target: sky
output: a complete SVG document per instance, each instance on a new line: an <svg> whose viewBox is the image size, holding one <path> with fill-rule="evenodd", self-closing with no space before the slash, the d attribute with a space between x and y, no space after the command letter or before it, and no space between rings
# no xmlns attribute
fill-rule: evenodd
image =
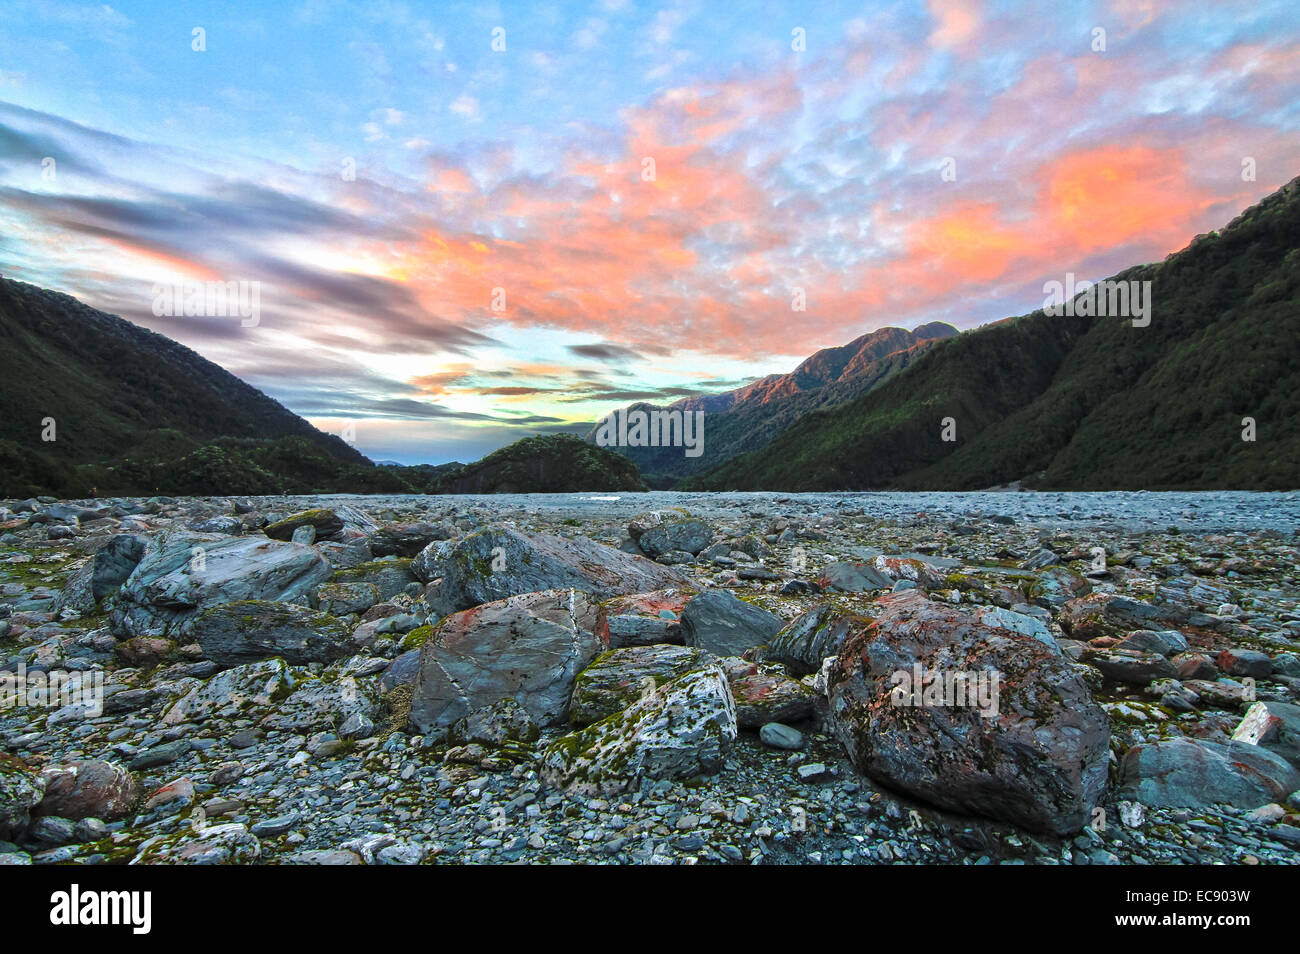
<svg viewBox="0 0 1300 954"><path fill-rule="evenodd" d="M184 343L378 461L467 462L525 435L577 429L620 406L733 388L878 328L947 321L963 330L1042 306L1045 282L1103 278L1131 264L1160 260L1300 174L1300 21L1293 0L1063 0L1031 4L984 0L876 2L484 3L291 0L94 4L0 0L0 274L61 291ZM158 296L161 287L220 281L258 290L256 317L211 307L191 316Z"/></svg>

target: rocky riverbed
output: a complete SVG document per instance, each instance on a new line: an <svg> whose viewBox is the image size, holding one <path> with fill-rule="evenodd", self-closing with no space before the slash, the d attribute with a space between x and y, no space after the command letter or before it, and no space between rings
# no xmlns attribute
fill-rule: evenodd
<svg viewBox="0 0 1300 954"><path fill-rule="evenodd" d="M180 498L0 501L0 864L826 863L1071 864L1173 863L1286 864L1300 860L1300 494L1021 493L959 494L577 494L541 496Z"/></svg>

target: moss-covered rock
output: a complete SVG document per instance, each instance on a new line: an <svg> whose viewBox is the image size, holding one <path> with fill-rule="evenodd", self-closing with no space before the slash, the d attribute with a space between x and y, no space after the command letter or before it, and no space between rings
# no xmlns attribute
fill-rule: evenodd
<svg viewBox="0 0 1300 954"><path fill-rule="evenodd" d="M39 775L15 758L0 753L0 840L9 840L19 837L29 825L32 811L44 796L45 784Z"/></svg>
<svg viewBox="0 0 1300 954"><path fill-rule="evenodd" d="M342 532L344 521L333 509L319 508L300 512L270 524L264 528L265 535L278 540L290 540L299 527L309 525L313 527L317 539L325 540L337 538Z"/></svg>
<svg viewBox="0 0 1300 954"><path fill-rule="evenodd" d="M576 726L585 726L613 715L638 699L647 695L657 687L701 666L706 658L705 654L689 647L668 645L616 649L602 654L576 678L570 710L570 722Z"/></svg>
<svg viewBox="0 0 1300 954"><path fill-rule="evenodd" d="M565 735L547 746L542 755L542 776L550 783L582 795L614 795L633 789L641 779L682 779L716 773L722 766L726 750L738 735L735 706L724 673L717 664L708 664L676 678L619 712L580 731Z"/></svg>

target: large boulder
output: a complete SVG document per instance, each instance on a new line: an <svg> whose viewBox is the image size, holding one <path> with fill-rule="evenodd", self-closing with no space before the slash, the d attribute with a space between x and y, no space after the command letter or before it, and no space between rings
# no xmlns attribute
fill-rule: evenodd
<svg viewBox="0 0 1300 954"><path fill-rule="evenodd" d="M53 605L53 610L57 613L65 609L73 609L82 613L92 612L99 602L116 593L143 557L146 547L145 538L120 533L111 537L96 551L86 563L69 577Z"/></svg>
<svg viewBox="0 0 1300 954"><path fill-rule="evenodd" d="M657 645L617 649L604 653L591 663L577 678L573 692L569 720L574 726L585 726L613 715L661 685L703 665L707 656L698 650L682 646Z"/></svg>
<svg viewBox="0 0 1300 954"><path fill-rule="evenodd" d="M355 652L348 628L338 619L300 605L261 600L249 600L220 604L201 611L192 624L192 636L199 644L206 658L222 666L233 666L278 657L292 664L327 663Z"/></svg>
<svg viewBox="0 0 1300 954"><path fill-rule="evenodd" d="M160 535L122 586L110 624L118 637L165 636L176 639L188 635L200 608L241 600L304 601L331 573L329 565L312 547L251 536L236 538L180 533Z"/></svg>
<svg viewBox="0 0 1300 954"><path fill-rule="evenodd" d="M636 787L642 779L680 779L715 773L721 769L728 746L738 737L735 708L724 673L717 664L708 664L661 686L623 710L580 731L559 738L545 748L542 758L542 776L548 783L584 795L616 795Z"/></svg>
<svg viewBox="0 0 1300 954"><path fill-rule="evenodd" d="M764 659L785 665L790 673L796 676L810 675L820 670L824 658L838 655L845 641L854 633L860 631L871 622L868 618L846 613L828 604L821 604L810 609L781 629L768 645L764 654Z"/></svg>
<svg viewBox="0 0 1300 954"><path fill-rule="evenodd" d="M583 592L565 589L519 595L452 614L439 623L421 648L409 720L425 734L437 733L478 708L513 697L539 725L553 724L566 719L576 676L594 659L602 647L593 633L597 607Z"/></svg>
<svg viewBox="0 0 1300 954"><path fill-rule="evenodd" d="M872 626L850 638L827 676L833 726L855 766L866 775L943 808L1010 821L1033 830L1070 834L1085 824L1105 785L1110 731L1106 714L1094 701L1081 674L1060 651L1031 636L985 622L971 609L933 602L915 590L883 596L877 603L882 613Z"/></svg>
<svg viewBox="0 0 1300 954"><path fill-rule="evenodd" d="M475 532L447 551L437 566L442 582L433 606L438 613L450 613L520 594L556 589L576 589L600 599L670 587L690 586L692 581L678 571L584 538L573 539L543 534L528 536L509 528Z"/></svg>
<svg viewBox="0 0 1300 954"><path fill-rule="evenodd" d="M45 794L35 813L41 815L48 815L71 819L98 818L109 822L125 817L131 810L139 791L134 776L122 766L104 760L80 760L45 768L41 773L45 784Z"/></svg>
<svg viewBox="0 0 1300 954"><path fill-rule="evenodd" d="M15 759L0 753L0 840L6 841L20 837L30 824L32 811L41 802L45 789L45 783L42 777Z"/></svg>
<svg viewBox="0 0 1300 954"><path fill-rule="evenodd" d="M1263 747L1238 741L1223 743L1197 739L1181 738L1136 746L1125 754L1120 767L1120 795L1156 807L1203 807L1215 804L1228 804L1244 810L1276 802L1284 802L1288 796L1300 788L1300 770L1279 755Z"/></svg>
<svg viewBox="0 0 1300 954"><path fill-rule="evenodd" d="M750 648L769 642L783 627L784 622L779 616L740 599L729 590L711 589L694 596L686 605L681 616L681 629L685 645L702 649L719 656L740 655Z"/></svg>

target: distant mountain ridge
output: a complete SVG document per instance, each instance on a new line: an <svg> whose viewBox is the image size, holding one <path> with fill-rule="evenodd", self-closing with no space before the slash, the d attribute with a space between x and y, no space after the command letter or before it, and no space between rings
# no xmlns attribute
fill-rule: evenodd
<svg viewBox="0 0 1300 954"><path fill-rule="evenodd" d="M625 458L567 435L525 438L470 464L404 466L391 461L377 466L337 436L325 434L260 391L175 341L88 306L67 295L0 276L0 335L4 372L0 380L0 498L50 494L73 497L161 493L206 495L327 492L434 493L554 492L646 489L633 464ZM55 440L42 440L43 422L53 418Z"/></svg>
<svg viewBox="0 0 1300 954"><path fill-rule="evenodd" d="M634 462L650 486L668 486L681 477L702 473L742 452L759 448L799 418L819 408L843 403L867 392L907 366L935 342L957 335L957 328L935 321L911 331L896 327L886 327L860 336L847 344L818 351L789 373L768 375L738 389L722 393L687 397L662 407L642 402L631 405L628 410L705 411L705 454L696 458L686 457L680 447L612 447ZM583 438L594 444L599 422Z"/></svg>
<svg viewBox="0 0 1300 954"><path fill-rule="evenodd" d="M1123 317L1056 316L1040 311L976 328L930 348L902 372L851 401L805 414L764 445L681 483L684 490L756 490L977 489L1020 481L1027 487L1068 490L1165 489L1290 489L1300 486L1300 183L1299 178L1236 217L1226 228L1200 237L1160 263L1127 268L1112 280L1151 282L1152 319L1142 328ZM944 440L945 420L951 419L956 440Z"/></svg>
<svg viewBox="0 0 1300 954"><path fill-rule="evenodd" d="M584 491L643 491L647 490L633 463L609 449L593 446L570 434L553 434L521 439L468 465L445 465L436 482L436 492L458 494L579 492Z"/></svg>

